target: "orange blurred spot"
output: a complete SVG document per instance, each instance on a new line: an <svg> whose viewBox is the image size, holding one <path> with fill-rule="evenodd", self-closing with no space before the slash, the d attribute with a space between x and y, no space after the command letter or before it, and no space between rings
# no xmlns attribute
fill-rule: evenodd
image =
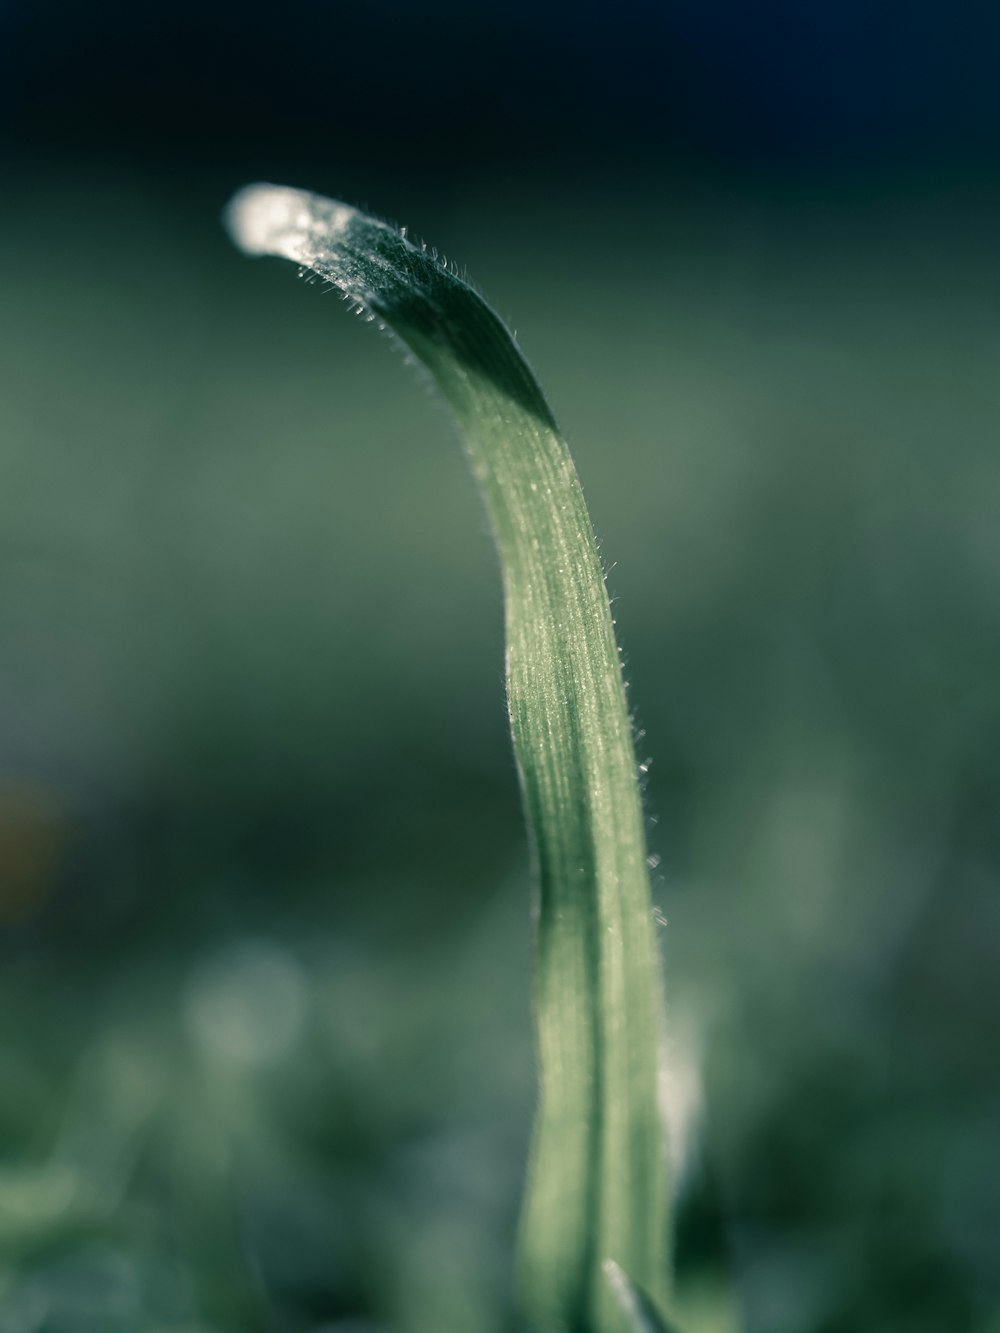
<svg viewBox="0 0 1000 1333"><path fill-rule="evenodd" d="M54 890L67 834L67 816L65 808L53 791L33 782L0 777L0 927L20 924L41 910L51 897Z"/></svg>

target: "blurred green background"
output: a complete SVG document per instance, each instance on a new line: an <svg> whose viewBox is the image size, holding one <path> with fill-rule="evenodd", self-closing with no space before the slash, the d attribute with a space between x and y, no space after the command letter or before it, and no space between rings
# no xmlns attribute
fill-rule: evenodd
<svg viewBox="0 0 1000 1333"><path fill-rule="evenodd" d="M669 1089L677 1171L679 1301L688 1333L996 1333L1000 1328L1000 1143L995 1080L1000 858L1000 381L1000 207L977 63L933 87L954 120L902 116L898 83L859 127L845 110L885 74L871 54L846 88L789 46L787 12L757 35L755 101L722 59L691 64L693 9L673 5L632 72L663 59L688 79L652 121L646 84L608 111L600 69L602 14L588 10L562 65L546 63L567 16L436 10L410 65L402 6L350 20L353 39L390 16L388 78L381 83L338 48L347 95L374 79L368 103L287 98L320 70L317 53L275 38L274 85L260 84L271 14L217 5L200 18L176 8L139 22L121 6L75 26L58 10L43 67L36 10L3 9L6 126L0 259L0 1333L507 1333L518 1328L508 1280L533 1100L528 859L504 714L500 582L485 520L450 420L388 346L286 266L235 254L218 221L229 191L257 175L317 188L394 216L461 263L518 333L572 445L608 565L641 739L669 997ZM505 36L476 81L455 57ZM534 43L522 97L507 67L523 39ZM919 54L937 60L942 34L925 18ZM317 49L331 15L310 11ZM722 6L732 44L747 25Z"/></svg>

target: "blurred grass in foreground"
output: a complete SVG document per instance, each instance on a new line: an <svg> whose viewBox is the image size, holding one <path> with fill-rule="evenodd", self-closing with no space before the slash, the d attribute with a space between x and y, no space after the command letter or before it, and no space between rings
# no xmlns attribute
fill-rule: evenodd
<svg viewBox="0 0 1000 1333"><path fill-rule="evenodd" d="M486 528L445 416L352 327L338 304L264 269L250 286L216 225L226 187L180 199L145 180L50 185L14 180L0 232L0 917L0 1331L18 1333L279 1329L291 1333L512 1329L507 1280L532 1107L526 859L503 712L500 599ZM649 752L676 1053L674 1101L704 1107L681 1201L679 1275L698 1328L772 1333L994 1329L998 1320L999 1146L986 1015L997 1005L1000 506L1000 279L992 202L688 193L645 200L537 198L552 225L521 222L502 181L439 214L417 199L407 218L467 264L503 314L511 313L569 437L621 599L635 703Z"/></svg>

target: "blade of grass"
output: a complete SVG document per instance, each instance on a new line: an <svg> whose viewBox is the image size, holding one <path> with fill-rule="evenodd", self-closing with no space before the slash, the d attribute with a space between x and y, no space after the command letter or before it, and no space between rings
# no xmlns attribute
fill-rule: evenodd
<svg viewBox="0 0 1000 1333"><path fill-rule="evenodd" d="M660 989L637 774L623 680L599 556L575 469L544 398L510 333L483 300L446 265L395 228L345 205L298 190L260 185L239 192L228 209L233 238L248 253L282 255L337 287L354 310L393 332L429 370L457 418L495 530L505 590L508 700L514 745L534 849L538 884L536 1002L541 1087L520 1246L520 1279L524 1305L540 1325L578 1333L624 1333L630 1326L601 1270L602 1261L613 1259L658 1303L665 1299L668 1267L668 1211L664 1141L657 1101Z"/></svg>
<svg viewBox="0 0 1000 1333"><path fill-rule="evenodd" d="M606 1260L603 1265L605 1276L625 1317L629 1333L678 1333L673 1325L668 1325L652 1301L630 1279L627 1273L614 1260Z"/></svg>

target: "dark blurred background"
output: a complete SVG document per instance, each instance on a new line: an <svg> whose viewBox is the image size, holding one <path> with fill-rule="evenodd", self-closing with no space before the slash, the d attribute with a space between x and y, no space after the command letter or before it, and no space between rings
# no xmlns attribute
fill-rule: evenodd
<svg viewBox="0 0 1000 1333"><path fill-rule="evenodd" d="M500 585L485 520L448 418L381 343L277 260L252 263L231 249L218 220L230 192L256 178L312 188L389 215L457 259L516 328L572 444L611 573L644 752L669 994L679 1308L685 1333L999 1333L1000 1134L995 1097L1000 765L1000 260L1000 8L970 3L556 4L130 4L1 0L0 57L0 1333L510 1333L509 1269L533 1103L528 859L503 711Z"/></svg>

